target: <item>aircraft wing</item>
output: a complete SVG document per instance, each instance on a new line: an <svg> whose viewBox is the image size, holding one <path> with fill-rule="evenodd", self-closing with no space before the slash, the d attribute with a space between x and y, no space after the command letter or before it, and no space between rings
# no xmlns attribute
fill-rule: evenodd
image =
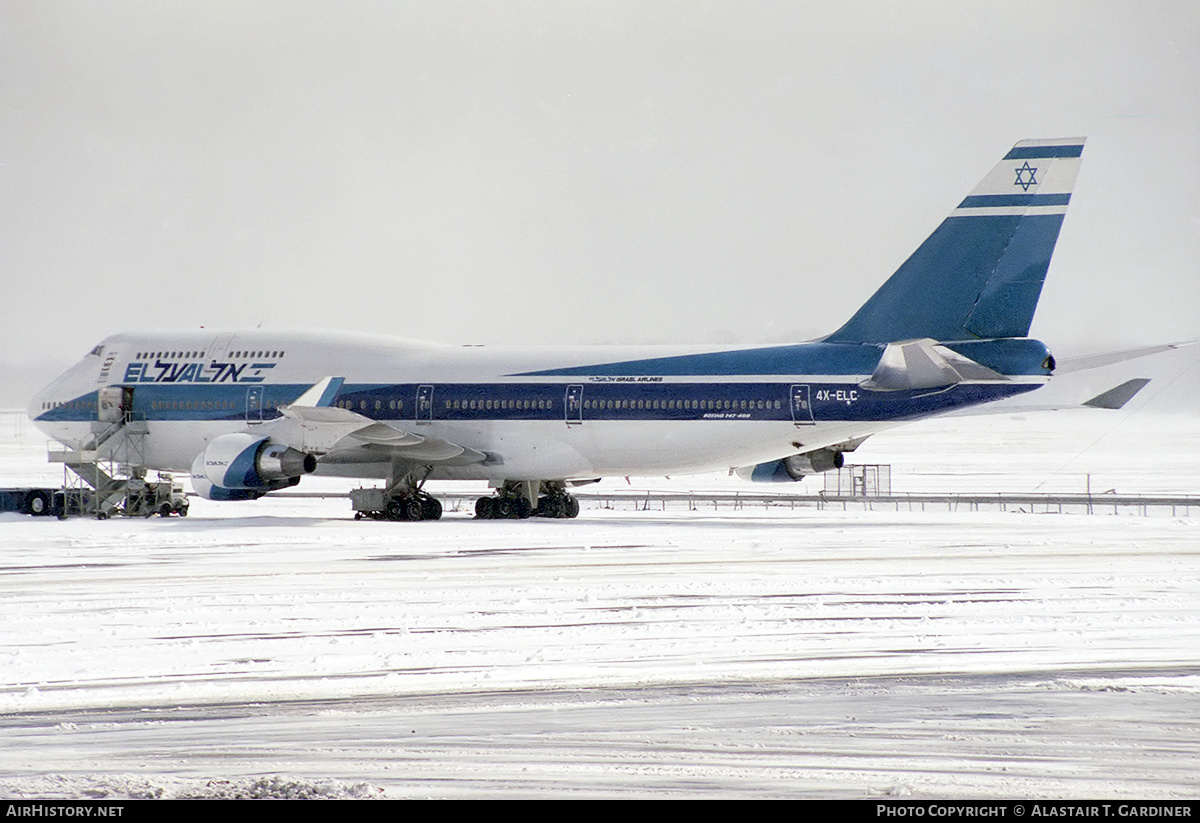
<svg viewBox="0 0 1200 823"><path fill-rule="evenodd" d="M1133 349L1067 358L1058 361L1054 371L1059 374L1065 374L1099 368L1130 360L1198 344L1194 342L1185 342L1157 345Z"/></svg>
<svg viewBox="0 0 1200 823"><path fill-rule="evenodd" d="M368 447L381 459L391 458L418 463L448 463L459 465L483 462L489 457L485 453L438 438L413 432L389 422L377 421L352 411L329 405L343 379L327 377L312 387L293 403L279 408L283 417L273 423L263 424L264 430L270 431L272 437L302 451L317 455L319 460L330 458L336 461L338 453Z"/></svg>

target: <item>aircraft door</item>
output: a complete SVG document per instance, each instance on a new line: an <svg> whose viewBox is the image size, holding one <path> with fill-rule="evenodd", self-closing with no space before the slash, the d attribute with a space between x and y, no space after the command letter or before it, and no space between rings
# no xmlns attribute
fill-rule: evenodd
<svg viewBox="0 0 1200 823"><path fill-rule="evenodd" d="M230 333L221 335L215 338L210 344L208 351L208 356L210 360L225 360L229 347L234 335Z"/></svg>
<svg viewBox="0 0 1200 823"><path fill-rule="evenodd" d="M132 388L120 386L106 386L98 390L97 418L99 422L110 423L124 423L126 413L132 410L133 392Z"/></svg>
<svg viewBox="0 0 1200 823"><path fill-rule="evenodd" d="M247 389L245 413L245 419L248 424L257 424L263 422L263 386L255 386Z"/></svg>
<svg viewBox="0 0 1200 823"><path fill-rule="evenodd" d="M417 391L415 409L415 423L429 423L432 419L433 397L433 385L420 385Z"/></svg>
<svg viewBox="0 0 1200 823"><path fill-rule="evenodd" d="M583 408L582 401L583 385L569 385L566 389L564 409L565 407L565 420L568 425L575 425L582 424L583 420L582 414Z"/></svg>
<svg viewBox="0 0 1200 823"><path fill-rule="evenodd" d="M810 394L810 386L806 384L791 385L790 392L790 404L793 421L797 426L804 425L811 425L815 423L813 416Z"/></svg>

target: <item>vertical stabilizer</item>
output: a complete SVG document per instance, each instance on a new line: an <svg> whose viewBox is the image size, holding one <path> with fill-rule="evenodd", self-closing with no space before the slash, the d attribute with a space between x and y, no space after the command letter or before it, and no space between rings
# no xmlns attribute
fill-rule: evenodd
<svg viewBox="0 0 1200 823"><path fill-rule="evenodd" d="M1084 142L1083 138L1020 141L990 172L904 264L880 288L843 327L826 338L829 342L881 343L922 338L944 341L1027 336L1077 174Z"/></svg>

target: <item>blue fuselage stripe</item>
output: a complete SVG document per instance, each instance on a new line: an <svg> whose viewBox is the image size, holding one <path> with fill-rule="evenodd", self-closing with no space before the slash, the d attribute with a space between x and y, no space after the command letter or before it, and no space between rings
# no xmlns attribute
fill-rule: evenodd
<svg viewBox="0 0 1200 823"><path fill-rule="evenodd" d="M795 382L686 383L668 382L609 382L572 384L556 383L344 384L331 403L371 419L395 421L405 425L428 421L646 421L733 420L814 422L904 420L1012 396L1036 388L1036 384L1013 382L957 385L940 389L883 392L864 389L854 383L819 382L800 384L808 388L802 395L794 391ZM281 416L277 407L294 401L309 387L301 384L258 384L253 387L172 384L137 386L133 389L133 417L150 421L225 422L268 421ZM39 421L95 421L95 392L42 413ZM811 406L793 408L798 396L806 397Z"/></svg>

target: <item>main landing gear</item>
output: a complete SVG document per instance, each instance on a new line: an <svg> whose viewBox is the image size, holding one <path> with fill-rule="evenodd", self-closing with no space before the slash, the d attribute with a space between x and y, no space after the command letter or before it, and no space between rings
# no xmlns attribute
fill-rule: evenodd
<svg viewBox="0 0 1200 823"><path fill-rule="evenodd" d="M442 505L438 500L424 491L410 490L388 493L380 489L356 489L351 492L352 505L355 510L355 519L369 518L378 520L405 521L438 520L442 514Z"/></svg>
<svg viewBox="0 0 1200 823"><path fill-rule="evenodd" d="M477 519L525 519L531 517L570 519L578 516L580 509L578 500L567 492L564 481L505 481L494 496L478 498L474 512ZM443 510L440 502L422 489L410 473L403 476L400 481L393 480L386 489L364 488L352 490L350 496L356 519L402 521L439 520Z"/></svg>
<svg viewBox="0 0 1200 823"><path fill-rule="evenodd" d="M475 509L476 519L525 519L531 516L564 519L576 518L579 513L579 504L577 499L565 491L565 484L560 481L507 481L497 491L497 495L490 497L482 497L477 500ZM536 500L536 506L531 500Z"/></svg>
<svg viewBox="0 0 1200 823"><path fill-rule="evenodd" d="M442 514L442 505L437 499L423 490L422 486L430 471L430 467L416 467L393 464L391 477L386 488L363 488L352 490L350 496L356 519L368 518L378 520L404 521L439 520Z"/></svg>
<svg viewBox="0 0 1200 823"><path fill-rule="evenodd" d="M391 499L385 509L386 519L397 521L437 520L441 518L442 512L442 505L437 499L422 491Z"/></svg>

